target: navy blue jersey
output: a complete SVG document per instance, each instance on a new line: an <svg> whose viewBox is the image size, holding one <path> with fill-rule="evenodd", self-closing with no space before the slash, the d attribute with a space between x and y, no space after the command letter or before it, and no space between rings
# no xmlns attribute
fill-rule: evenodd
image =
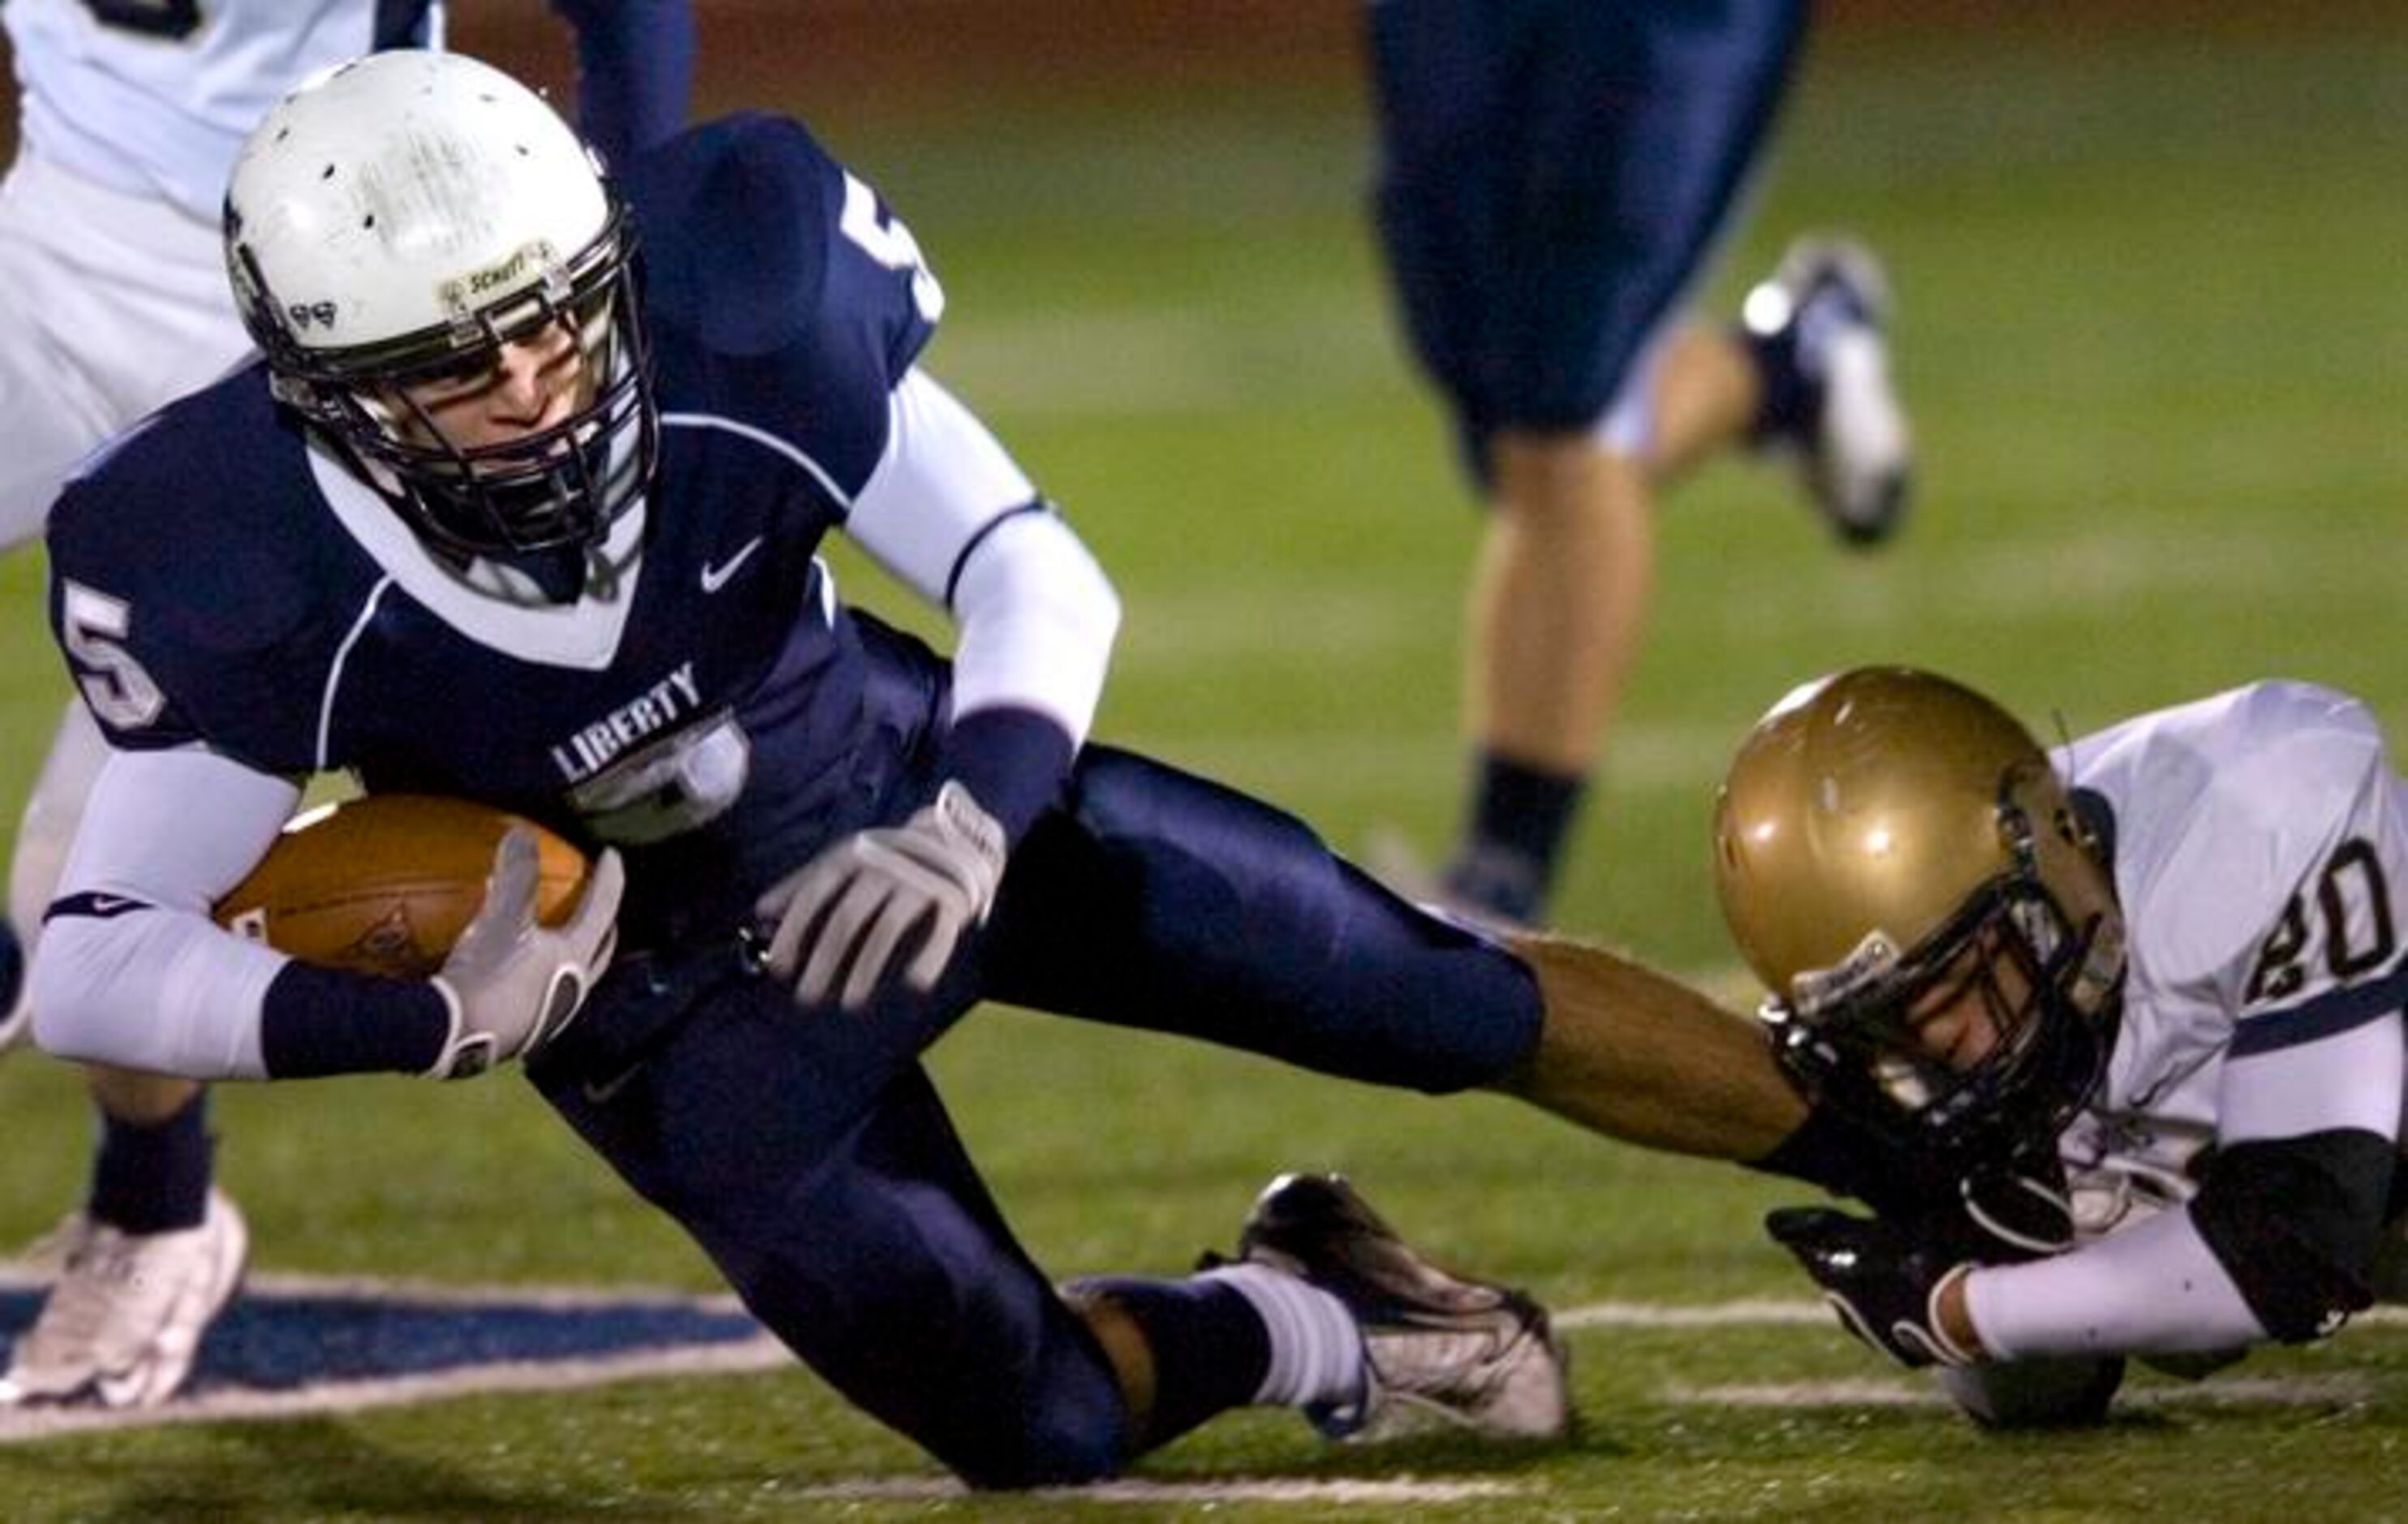
<svg viewBox="0 0 2408 1524"><path fill-rule="evenodd" d="M874 198L792 121L745 116L694 131L638 165L626 187L647 258L645 307L663 426L659 471L644 505L621 521L602 568L575 605L506 605L449 577L270 398L265 369L256 364L157 415L65 493L50 522L54 628L112 744L146 749L202 743L259 769L288 774L350 768L370 784L486 799L592 839L642 846L665 838L731 903L815 847L843 818L867 726L856 638L812 559L881 456L891 392L931 333L908 266L873 243L888 219Z"/></svg>

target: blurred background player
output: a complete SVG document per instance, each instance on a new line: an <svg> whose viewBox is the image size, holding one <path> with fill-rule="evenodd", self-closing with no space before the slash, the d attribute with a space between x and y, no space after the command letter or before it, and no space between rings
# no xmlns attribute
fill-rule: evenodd
<svg viewBox="0 0 2408 1524"><path fill-rule="evenodd" d="M1447 404L1489 515L1470 586L1462 714L1472 753L1470 799L1458 844L1437 884L1415 890L1470 916L1508 923L1536 923L1641 637L1653 586L1655 496L1715 451L1742 441L1794 452L1814 506L1847 544L1875 544L1894 532L1906 503L1910 444L1886 366L1885 276L1869 251L1844 241L1801 240L1747 300L1741 331L1687 325L1678 316L1761 151L1802 42L1803 0L1603 7L1573 0L1386 0L1367 8L1382 153L1376 221L1404 323L1417 356ZM1383 867L1403 883L1416 878L1399 844L1378 843Z"/></svg>
<svg viewBox="0 0 2408 1524"><path fill-rule="evenodd" d="M0 281L10 294L0 319L0 548L34 540L62 480L84 452L166 401L228 370L251 347L227 293L219 211L236 149L273 103L312 73L373 47L440 45L445 16L436 0L11 0L0 11L13 52L20 104L17 155L0 190ZM188 1373L202 1331L233 1290L246 1254L246 1229L233 1204L213 1189L204 1096L190 1082L98 1068L90 1075L101 1129L88 1200L35 1256L60 1268L39 1320L14 1346L0 1403L151 1403L170 1396ZM582 120L591 140L614 160L674 131L686 116L694 33L685 0L551 0L576 31ZM23 812L10 871L8 925L0 929L1 1045L22 1033L30 1016L18 978L106 748L82 705L71 702Z"/></svg>
<svg viewBox="0 0 2408 1524"><path fill-rule="evenodd" d="M1774 996L1766 1008L1780 1052L1821 1104L1971 1171L2017 1171L2028 1201L2060 1191L2057 1229L2002 1253L1928 1225L1808 1207L1774 1212L1767 1226L1805 1265L1859 1336L1910 1366L1940 1363L1951 1395L1988 1424L2058 1425L2100 1417L2131 1356L2184 1375L2201 1374L2259 1341L2321 1338L2375 1297L2401 1255L2395 1223L2408 998L2408 814L2378 727L2361 704L2325 688L2270 680L2123 721L2046 756L2018 723L1989 701L1945 679L1906 669L1864 669L1807 685L1776 705L1743 744L1725 784L1716 825L1718 890L1735 941Z"/></svg>

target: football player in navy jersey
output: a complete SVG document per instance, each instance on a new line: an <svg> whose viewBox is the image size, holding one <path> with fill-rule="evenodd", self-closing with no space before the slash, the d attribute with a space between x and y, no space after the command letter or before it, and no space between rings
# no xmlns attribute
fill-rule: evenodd
<svg viewBox="0 0 2408 1524"><path fill-rule="evenodd" d="M1424 1262L1339 1178L1283 1176L1254 1204L1231 1260L1180 1280L1103 1276L1056 1289L1016 1243L950 1125L919 1056L979 999L1196 1036L1352 1078L1437 1092L1497 1088L1614 1137L1814 1175L1838 1158L1748 1023L1640 966L1565 941L1493 939L1420 912L1332 855L1301 822L1241 794L1086 738L1120 610L1102 571L997 442L919 363L944 298L906 224L794 121L747 115L695 130L606 181L548 107L501 74L457 56L375 54L286 99L249 140L226 194L227 265L262 360L156 414L71 482L50 521L55 632L109 748L35 968L36 1036L54 1051L178 1075L278 1078L368 1070L461 1077L513 1058L584 1141L698 1241L762 1320L840 1391L981 1487L1096 1478L1232 1404L1294 1403L1331 1433L1380 1432L1430 1412L1490 1434L1550 1436L1568 1421L1560 1353L1535 1303ZM208 906L260 859L314 772L523 811L586 846L595 869L563 924L536 923L531 843L506 839L479 915L434 977L394 981L303 964L216 927ZM840 602L816 550L839 530L953 619L951 660Z"/></svg>
<svg viewBox="0 0 2408 1524"><path fill-rule="evenodd" d="M20 87L19 150L0 194L0 282L11 294L0 316L0 548L31 541L70 466L115 430L234 366L251 344L226 292L219 215L228 168L247 134L276 98L311 74L375 47L438 44L446 17L435 0L11 0L3 9ZM205 1102L192 1083L137 1072L94 1069L90 1084L104 1124L86 1204L50 1242L62 1275L37 1322L12 1348L0 1403L88 1402L134 1406L164 1400L185 1379L201 1332L236 1284L248 1238L239 1210L212 1185ZM610 158L674 131L685 115L694 39L685 0L553 0L552 8L575 25L585 128ZM34 939L105 746L81 704L70 704L24 809L10 861L9 923L0 925L0 1047L25 1029L30 1007L19 995L20 945Z"/></svg>
<svg viewBox="0 0 2408 1524"><path fill-rule="evenodd" d="M1487 517L1469 593L1462 711L1471 749L1469 798L1455 848L1425 896L1497 923L1537 924L1644 632L1654 582L1656 502L1699 463L1741 445L1761 446L1793 457L1813 506L1845 544L1870 545L1893 534L1905 508L1911 446L1886 360L1887 280L1872 253L1846 238L1802 237L1746 300L1740 325L1691 321L1684 310L1759 162L1804 40L1806 1L1602 6L1576 0L1381 0L1365 7L1380 146L1376 230L1413 352L1446 405ZM1381 844L1393 880L1418 884L1403 847Z"/></svg>

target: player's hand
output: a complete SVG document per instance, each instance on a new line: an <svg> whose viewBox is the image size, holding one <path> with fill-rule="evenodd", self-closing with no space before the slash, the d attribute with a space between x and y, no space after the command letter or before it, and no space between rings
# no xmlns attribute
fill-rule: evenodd
<svg viewBox="0 0 2408 1524"><path fill-rule="evenodd" d="M2027 1148L1996 1166L1971 1173L1960 1181L1959 1190L1967 1234L1966 1256L1984 1263L2008 1263L2050 1256L2071 1248L2074 1237L2071 1196L2063 1167L2052 1141Z"/></svg>
<svg viewBox="0 0 2408 1524"><path fill-rule="evenodd" d="M1908 1367L1968 1364L1975 1356L1950 1338L1941 1323L1941 1298L1950 1284L1971 1273L1973 1264L1946 1244L1935 1244L1905 1226L1828 1208L1778 1208L1765 1218L1766 1231L1802 1263L1852 1333Z"/></svg>
<svg viewBox="0 0 2408 1524"><path fill-rule="evenodd" d="M538 855L533 834L514 828L501 841L481 906L431 981L445 1000L452 1020L445 1046L427 1075L446 1079L468 1077L504 1061L534 1053L568 1025L609 961L615 944L615 920L624 886L624 868L616 850L607 850L595 861L575 912L558 928L540 925L537 914Z"/></svg>
<svg viewBox="0 0 2408 1524"><path fill-rule="evenodd" d="M934 801L899 826L862 831L836 844L760 897L755 911L774 927L764 962L771 974L793 984L803 1005L821 1005L835 992L840 1008L865 1006L890 975L915 928L922 933L917 948L899 973L906 985L922 993L934 987L968 930L985 921L1004 873L1007 847L1003 829L958 782L947 781Z"/></svg>

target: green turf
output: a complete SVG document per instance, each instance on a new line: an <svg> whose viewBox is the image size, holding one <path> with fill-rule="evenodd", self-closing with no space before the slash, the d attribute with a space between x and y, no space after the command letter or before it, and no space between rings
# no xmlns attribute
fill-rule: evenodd
<svg viewBox="0 0 2408 1524"><path fill-rule="evenodd" d="M1925 494L1906 541L1881 558L1842 558L1766 472L1716 466L1666 514L1656 624L1559 902L1564 921L1688 970L1727 963L1704 872L1710 784L1744 723L1791 682L1837 663L1894 657L1942 666L2001 692L2042 729L2074 728L2277 671L2352 687L2397 731L2408 718L2398 595L2408 479L2408 298L2400 27L2374 18L2359 30L2233 38L1966 35L1874 47L1840 34L1818 54L1756 211L1713 288L1723 303L1801 225L1854 225L1889 255L1905 304L1899 361L1926 450ZM1319 97L1180 94L822 122L912 223L953 301L930 363L993 420L1116 574L1128 619L1101 732L1276 796L1345 845L1385 824L1437 847L1459 790L1452 698L1462 572L1474 532L1438 420L1399 358L1360 219L1369 135L1352 84ZM1326 1449L1282 1414L1219 1424L1147 1464L1153 1480L1415 1476L1512 1489L1412 1510L1430 1518L2397 1518L2408 1341L2386 1327L2243 1370L2367 1384L2313 1405L2139 1406L2103 1434L1999 1442L1926 1406L1734 1406L1718 1388L1887 1378L1886 1368L1823 1328L1574 1332L1584 1432L1560 1452L1498 1457L1438 1446L1392 1456ZM1800 1294L1753 1224L1778 1188L1741 1175L1598 1145L1498 1102L1401 1099L1156 1040L991 1012L942 1046L934 1062L1009 1211L1054 1269L1173 1268L1229 1233L1252 1189L1280 1166L1344 1167L1441 1254L1527 1283L1557 1305ZM935 1474L926 1461L793 1373L500 1398L303 1422L198 1425L0 1448L0 1515L9 1519L1368 1517L1394 1504L829 1499L810 1488ZM221 1092L222 1173L251 1211L261 1267L471 1280L713 1286L698 1257L587 1160L513 1078L453 1087L353 1080ZM23 1055L0 1065L0 1244L36 1233L75 1196L90 1131L67 1075ZM0 796L19 798L64 689L40 642L36 559L0 564ZM847 562L846 586L891 608L871 572Z"/></svg>

